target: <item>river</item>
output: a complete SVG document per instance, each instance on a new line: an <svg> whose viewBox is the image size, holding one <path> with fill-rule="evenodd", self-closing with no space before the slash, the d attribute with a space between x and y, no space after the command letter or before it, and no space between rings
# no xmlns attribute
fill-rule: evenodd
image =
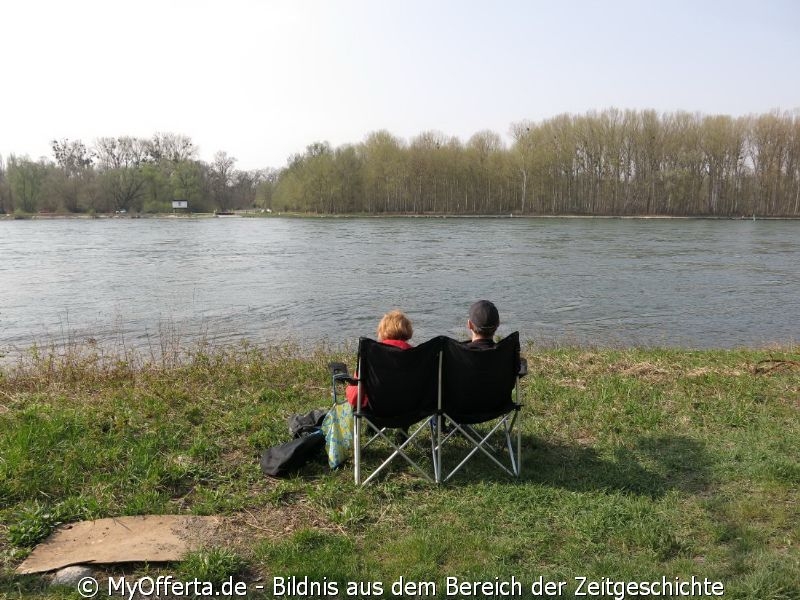
<svg viewBox="0 0 800 600"><path fill-rule="evenodd" d="M502 318L500 335L518 329L524 340L540 343L698 348L785 345L800 341L800 221L745 221L672 219L468 218L297 218L246 218L59 219L0 222L0 354L22 350L34 343L86 342L144 348L175 342L191 343L201 338L220 344L244 340L266 345L292 340L302 345L354 343L360 335L373 335L379 316L395 306L406 311L414 323L417 343L439 333L464 338L467 307L474 299L487 298L496 302Z"/></svg>

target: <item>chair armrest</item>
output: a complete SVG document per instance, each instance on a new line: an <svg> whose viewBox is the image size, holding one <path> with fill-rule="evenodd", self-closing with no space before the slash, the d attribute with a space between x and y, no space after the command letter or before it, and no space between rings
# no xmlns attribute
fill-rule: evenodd
<svg viewBox="0 0 800 600"><path fill-rule="evenodd" d="M331 372L333 381L336 382L342 382L353 385L358 385L358 379L350 376L347 365L341 362L331 362L328 366Z"/></svg>
<svg viewBox="0 0 800 600"><path fill-rule="evenodd" d="M348 368L346 364L342 362L328 362L328 367L334 377L335 376L342 373L347 374L348 372Z"/></svg>
<svg viewBox="0 0 800 600"><path fill-rule="evenodd" d="M518 374L518 377L523 377L528 374L528 363L527 359L521 357L520 360L520 366Z"/></svg>

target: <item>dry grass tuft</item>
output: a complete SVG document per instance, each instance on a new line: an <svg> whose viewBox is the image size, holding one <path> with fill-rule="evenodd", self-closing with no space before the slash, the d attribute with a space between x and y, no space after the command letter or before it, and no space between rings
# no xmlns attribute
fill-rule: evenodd
<svg viewBox="0 0 800 600"><path fill-rule="evenodd" d="M634 377L652 381L653 380L662 380L671 374L670 371L648 362L629 363L623 362L610 365L610 372L629 377Z"/></svg>

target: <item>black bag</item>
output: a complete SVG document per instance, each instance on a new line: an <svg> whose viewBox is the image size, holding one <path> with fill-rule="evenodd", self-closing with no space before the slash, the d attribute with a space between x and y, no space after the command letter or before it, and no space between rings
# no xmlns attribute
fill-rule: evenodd
<svg viewBox="0 0 800 600"><path fill-rule="evenodd" d="M273 477L284 477L297 470L309 461L316 454L320 454L325 444L325 438L321 430L317 430L277 446L267 449L262 453L260 462L261 468L265 475Z"/></svg>
<svg viewBox="0 0 800 600"><path fill-rule="evenodd" d="M289 417L287 421L290 433L296 438L307 434L319 430L326 415L329 410L320 408L302 415L293 415Z"/></svg>

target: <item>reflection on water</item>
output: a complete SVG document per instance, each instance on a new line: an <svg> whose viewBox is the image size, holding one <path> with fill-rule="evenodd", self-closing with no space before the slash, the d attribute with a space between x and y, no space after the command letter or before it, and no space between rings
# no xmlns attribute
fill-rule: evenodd
<svg viewBox="0 0 800 600"><path fill-rule="evenodd" d="M189 339L201 335L226 343L245 338L260 344L289 339L303 343L353 341L360 335L371 335L380 316L393 306L406 310L414 322L417 342L440 333L464 337L467 305L476 298L491 298L498 304L506 333L518 328L525 339L541 342L700 347L728 347L796 342L800 337L800 221L619 220L615 219L270 219L179 219L0 221L0 349L25 347L34 341L92 338L143 347L157 340L165 327Z"/></svg>

